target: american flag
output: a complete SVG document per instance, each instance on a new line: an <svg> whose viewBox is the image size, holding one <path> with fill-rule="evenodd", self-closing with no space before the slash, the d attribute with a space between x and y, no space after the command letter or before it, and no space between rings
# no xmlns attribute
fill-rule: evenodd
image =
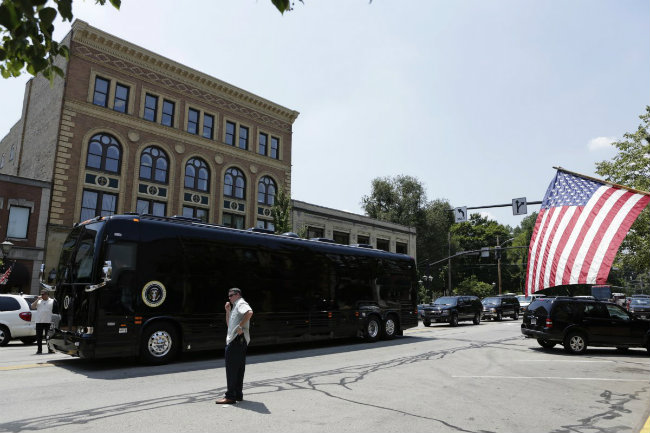
<svg viewBox="0 0 650 433"><path fill-rule="evenodd" d="M635 191L594 179L590 179L564 171L558 170L545 195L533 232L529 248L526 288L527 296L544 288L567 284L604 284L607 280L609 272L618 249L633 222L650 201L650 195Z"/></svg>
<svg viewBox="0 0 650 433"><path fill-rule="evenodd" d="M9 277L13 268L13 263L6 271L5 273L0 276L0 285L4 285L7 284Z"/></svg>

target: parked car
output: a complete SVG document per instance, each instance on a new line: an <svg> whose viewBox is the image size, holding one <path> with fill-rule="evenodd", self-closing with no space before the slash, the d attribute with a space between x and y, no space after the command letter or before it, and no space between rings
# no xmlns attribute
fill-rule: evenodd
<svg viewBox="0 0 650 433"><path fill-rule="evenodd" d="M625 307L626 303L626 295L623 293L612 293L612 296L610 300L611 302L616 304L622 307Z"/></svg>
<svg viewBox="0 0 650 433"><path fill-rule="evenodd" d="M539 294L533 294L528 296L524 295L517 295L516 297L519 302L520 306L520 315L523 314L528 307L532 301L540 297L544 297L547 295Z"/></svg>
<svg viewBox="0 0 650 433"><path fill-rule="evenodd" d="M642 320L636 318L619 306L613 303L572 297L559 297L555 298L547 297L538 299L532 302L524 315L521 330L522 334L529 338L536 338L538 343L545 348L551 348L558 344L562 344L567 352L575 354L583 354L589 346L615 347L620 350L626 350L631 347L644 347L650 352L650 321Z"/></svg>
<svg viewBox="0 0 650 433"><path fill-rule="evenodd" d="M30 305L36 297L25 297L20 295L6 294L0 294L0 346L6 346L11 339L19 339L25 344L32 344L35 340L35 326L32 322L32 313L30 309Z"/></svg>
<svg viewBox="0 0 650 433"><path fill-rule="evenodd" d="M423 322L424 326L430 326L432 322L447 322L452 326L457 326L460 321L472 321L476 326L480 323L482 307L480 300L475 296L444 296L435 300L432 304L424 306L423 313Z"/></svg>
<svg viewBox="0 0 650 433"><path fill-rule="evenodd" d="M650 296L633 296L628 299L627 308L629 313L636 317L640 319L650 319Z"/></svg>
<svg viewBox="0 0 650 433"><path fill-rule="evenodd" d="M482 300L482 319L493 319L499 321L505 316L511 317L515 320L519 320L520 305L519 301L514 295L503 295L499 296L487 297Z"/></svg>

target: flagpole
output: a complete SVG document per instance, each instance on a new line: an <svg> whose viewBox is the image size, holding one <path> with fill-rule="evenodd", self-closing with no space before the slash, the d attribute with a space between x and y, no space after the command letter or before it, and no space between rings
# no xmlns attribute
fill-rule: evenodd
<svg viewBox="0 0 650 433"><path fill-rule="evenodd" d="M567 170L561 167L556 167L552 167L557 170L587 179L608 184L612 186L627 190L631 192L640 194L645 195L650 195L650 192L639 190L622 185L609 181L585 175Z"/></svg>

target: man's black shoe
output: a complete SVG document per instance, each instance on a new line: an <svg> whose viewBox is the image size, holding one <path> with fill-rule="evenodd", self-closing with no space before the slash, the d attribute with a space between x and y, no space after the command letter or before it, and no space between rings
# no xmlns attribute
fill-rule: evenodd
<svg viewBox="0 0 650 433"><path fill-rule="evenodd" d="M236 404L236 400L234 400L226 398L222 398L220 399L215 401L215 404L226 404L224 405L232 404Z"/></svg>

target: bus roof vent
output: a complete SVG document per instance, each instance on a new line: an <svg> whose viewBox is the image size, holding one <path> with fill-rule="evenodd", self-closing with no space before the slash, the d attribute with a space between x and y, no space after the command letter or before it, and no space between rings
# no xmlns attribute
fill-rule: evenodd
<svg viewBox="0 0 650 433"><path fill-rule="evenodd" d="M368 244L353 244L350 246L361 248L374 249L374 247L372 245Z"/></svg>
<svg viewBox="0 0 650 433"><path fill-rule="evenodd" d="M309 240L313 241L317 241L331 243L336 243L336 241L332 239L319 237L314 237L316 238L310 238Z"/></svg>
<svg viewBox="0 0 650 433"><path fill-rule="evenodd" d="M291 232L286 232L282 234L284 236L294 238L300 238L300 237L297 233Z"/></svg>
<svg viewBox="0 0 650 433"><path fill-rule="evenodd" d="M189 217L188 217L180 215L175 215L171 217L171 218L175 220L182 221L192 222L196 222L200 223L204 221L199 218Z"/></svg>
<svg viewBox="0 0 650 433"><path fill-rule="evenodd" d="M276 233L272 230L261 228L256 227L252 227L246 230L248 231L257 233L274 234Z"/></svg>

